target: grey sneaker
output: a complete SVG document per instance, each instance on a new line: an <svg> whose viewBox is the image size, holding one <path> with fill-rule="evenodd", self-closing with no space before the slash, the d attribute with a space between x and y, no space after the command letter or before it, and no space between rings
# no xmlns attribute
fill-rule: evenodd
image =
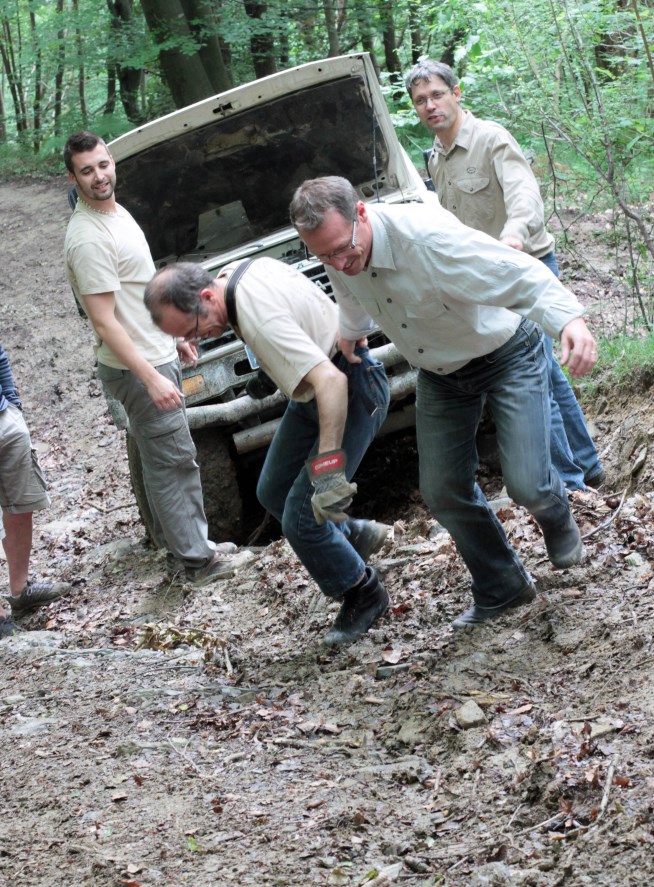
<svg viewBox="0 0 654 887"><path fill-rule="evenodd" d="M387 539L390 527L379 522L360 519L348 519L347 524L350 531L348 538L349 542L366 564L370 557L382 548Z"/></svg>
<svg viewBox="0 0 654 887"><path fill-rule="evenodd" d="M193 572L192 568L185 569L184 564L170 552L166 553L166 571L172 577L186 573ZM228 555L237 551L237 545L232 542L225 542L221 543L215 543L215 549L216 553Z"/></svg>
<svg viewBox="0 0 654 887"><path fill-rule="evenodd" d="M221 579L225 579L232 576L239 570L256 560L258 554L246 549L235 553L224 553L217 551L209 562L202 567L194 569L187 567L185 571L185 581L197 587L200 587Z"/></svg>
<svg viewBox="0 0 654 887"><path fill-rule="evenodd" d="M16 596L12 595L8 596L9 605L14 616L24 615L61 597L67 593L71 587L69 583L51 583L40 581L28 581L20 595Z"/></svg>

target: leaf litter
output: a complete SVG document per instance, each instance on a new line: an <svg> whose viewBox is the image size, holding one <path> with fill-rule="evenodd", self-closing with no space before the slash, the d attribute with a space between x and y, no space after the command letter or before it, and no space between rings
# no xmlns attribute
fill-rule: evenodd
<svg viewBox="0 0 654 887"><path fill-rule="evenodd" d="M391 612L361 641L345 650L325 651L318 642L335 616L283 539L268 544L257 561L233 579L192 591L169 583L162 554L147 548L132 498L122 435L112 426L92 375L91 332L76 312L59 259L66 220L64 183L0 184L1 199L22 233L8 242L8 276L0 303L2 338L20 385L32 434L50 481L52 507L37 516L32 566L38 574L73 581L73 593L24 621L25 632L0 644L3 681L0 698L4 779L0 841L0 883L156 886L161 885L464 885L475 884L571 885L648 883L654 860L654 601L654 500L650 451L654 407L649 389L599 399L588 408L609 477L605 489L571 496L588 555L581 567L552 571L536 524L520 507L503 503L498 515L540 590L535 604L471 633L455 634L449 623L469 602L468 580L449 537L432 521L417 495L415 447L410 438L376 443L367 459L355 508L393 526L394 542L375 558L392 598ZM609 286L575 268L567 266L589 303ZM501 480L483 465L481 480L491 496L501 497ZM387 496L387 477L399 492Z"/></svg>

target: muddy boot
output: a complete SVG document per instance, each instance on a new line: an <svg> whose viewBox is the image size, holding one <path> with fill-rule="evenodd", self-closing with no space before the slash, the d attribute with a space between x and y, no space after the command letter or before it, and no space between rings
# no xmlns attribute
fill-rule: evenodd
<svg viewBox="0 0 654 887"><path fill-rule="evenodd" d="M364 578L359 584L345 593L341 607L332 627L322 640L322 644L326 646L333 646L352 643L366 633L373 624L388 608L390 601L389 596L372 567L366 566Z"/></svg>
<svg viewBox="0 0 654 887"><path fill-rule="evenodd" d="M452 621L452 626L456 629L472 628L509 612L513 609L526 605L534 601L537 595L535 586L530 582L518 595L507 602L493 607L486 607L476 604Z"/></svg>
<svg viewBox="0 0 654 887"><path fill-rule="evenodd" d="M358 519L348 519L347 524L349 531L348 541L366 564L370 557L382 548L388 536L389 526L373 521Z"/></svg>
<svg viewBox="0 0 654 887"><path fill-rule="evenodd" d="M556 527L549 528L541 526L549 560L556 568L563 569L568 568L580 563L584 554L584 550L580 532L571 513L569 512L564 522Z"/></svg>

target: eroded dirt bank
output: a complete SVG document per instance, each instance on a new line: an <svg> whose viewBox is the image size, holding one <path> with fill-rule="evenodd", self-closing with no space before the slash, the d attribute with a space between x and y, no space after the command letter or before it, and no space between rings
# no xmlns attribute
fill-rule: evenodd
<svg viewBox="0 0 654 887"><path fill-rule="evenodd" d="M469 601L467 580L447 535L436 534L413 486L411 454L392 543L376 559L393 599L393 612L367 637L347 650L326 654L317 643L333 616L282 539L269 544L253 566L232 580L189 593L165 578L161 555L146 548L129 486L123 436L112 426L92 369L91 335L65 283L61 255L67 212L64 182L0 184L3 275L0 285L0 333L23 393L28 422L50 481L53 506L36 519L34 571L74 582L74 593L26 621L27 633L0 643L0 773L0 884L153 887L157 885L435 885L643 885L654 870L654 584L651 567L654 506L649 449L654 427L654 406L649 392L601 398L589 407L611 482L600 494L575 494L573 508L586 536L587 562L577 570L551 570L537 529L525 513L507 504L500 517L541 591L537 605L471 634L454 635L449 622ZM613 292L608 270L589 276L571 255L567 265L573 284L594 309ZM389 452L368 468L377 488L401 469L403 452ZM612 322L595 310L596 325Z"/></svg>

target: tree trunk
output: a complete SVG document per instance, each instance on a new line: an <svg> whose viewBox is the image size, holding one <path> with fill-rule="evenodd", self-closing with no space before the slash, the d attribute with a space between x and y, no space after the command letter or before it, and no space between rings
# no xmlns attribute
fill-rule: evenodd
<svg viewBox="0 0 654 887"><path fill-rule="evenodd" d="M78 75L78 91L81 117L84 125L86 125L88 117L85 88L85 77L84 52L81 29L78 24L75 31L75 38L79 62ZM79 21L79 0L73 0L73 6L76 21Z"/></svg>
<svg viewBox="0 0 654 887"><path fill-rule="evenodd" d="M13 36L9 19L3 15L2 22L2 38L0 42L0 53L14 107L16 122L16 128L19 135L27 131L27 112L22 81L16 59ZM18 55L20 53L20 33L19 35Z"/></svg>
<svg viewBox="0 0 654 887"><path fill-rule="evenodd" d="M418 61L423 51L421 30L420 26L421 22L421 11L418 6L417 2L411 2L409 9L409 23L411 50L411 62L414 66Z"/></svg>
<svg viewBox="0 0 654 887"><path fill-rule="evenodd" d="M36 17L32 9L30 12L30 30L34 63L34 80L33 119L33 150L36 155L39 150L42 136L41 132L42 124L42 101L45 93L45 89L42 79L42 54L36 26Z"/></svg>
<svg viewBox="0 0 654 887"><path fill-rule="evenodd" d="M54 127L55 135L61 136L61 124L63 93L63 85L65 69L65 34L63 12L64 0L57 0L56 11L57 16L60 22L60 26L57 33L58 48L57 49L57 61L55 77L54 106Z"/></svg>
<svg viewBox="0 0 654 887"><path fill-rule="evenodd" d="M258 27L250 38L250 47L255 74L258 79L276 73L276 63L274 47L274 38L271 30ZM261 22L267 9L266 5L256 0L244 0L244 6L246 13L251 19Z"/></svg>
<svg viewBox="0 0 654 887"><path fill-rule="evenodd" d="M397 49L395 26L393 14L393 4L388 0L381 0L380 9L383 30L382 34L384 51L385 65L386 70L390 73L400 73L401 69Z"/></svg>
<svg viewBox="0 0 654 887"><path fill-rule="evenodd" d="M333 0L323 0L323 7L328 37L329 49L329 56L334 57L341 54L340 42L337 27L337 12L334 6Z"/></svg>
<svg viewBox="0 0 654 887"><path fill-rule="evenodd" d="M143 74L142 69L121 65L119 61L115 62L115 70L120 88L120 98L126 115L131 122L137 124L143 121L143 112L140 105L140 90ZM133 11L132 0L107 0L107 5L111 15L111 26L113 31L118 31L130 25Z"/></svg>
<svg viewBox="0 0 654 887"><path fill-rule="evenodd" d="M169 87L176 107L181 108L213 95L214 90L197 51L191 54L184 52L179 48L173 46L159 49L159 59L164 76ZM160 45L177 37L177 46L188 50L189 44L195 45L192 35L181 4L181 0L140 0L147 24L155 43Z"/></svg>
<svg viewBox="0 0 654 887"><path fill-rule="evenodd" d="M381 71L377 57L375 53L375 37L374 30L369 18L368 6L366 5L365 0L355 0L354 5L355 12L361 43L362 49L370 54L371 59L378 80L379 80Z"/></svg>
<svg viewBox="0 0 654 887"><path fill-rule="evenodd" d="M191 31L200 47L198 54L211 85L214 93L220 93L232 87L233 81L225 63L220 38L216 5L206 0L182 0L182 4Z"/></svg>
<svg viewBox="0 0 654 887"><path fill-rule="evenodd" d="M0 87L0 144L5 144L7 140L6 115L6 110L3 93L3 91Z"/></svg>
<svg viewBox="0 0 654 887"><path fill-rule="evenodd" d="M107 97L105 102L104 111L105 115L110 115L114 113L116 104L116 78L115 65L110 63L107 70Z"/></svg>

